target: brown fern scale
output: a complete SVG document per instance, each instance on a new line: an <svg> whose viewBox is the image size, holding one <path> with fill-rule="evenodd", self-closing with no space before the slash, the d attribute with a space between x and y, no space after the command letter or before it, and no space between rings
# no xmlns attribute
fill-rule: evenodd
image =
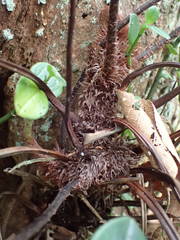
<svg viewBox="0 0 180 240"><path fill-rule="evenodd" d="M111 67L110 77L105 77L103 69L106 53L106 49L101 42L106 38L107 30L108 8L105 8L100 15L100 27L95 42L91 45L85 79L82 85L82 90L80 96L78 96L78 107L77 111L79 118L79 122L74 124L74 128L76 132L80 137L81 140L84 133L115 127L112 118L115 116L117 99L116 94L116 90L120 87L122 79L126 77L129 71L125 55L125 52L127 48L127 36L128 28L124 27L117 35L115 45L116 43L116 48L114 56L117 64ZM136 164L138 157L130 148L130 146L118 139L109 137L105 139L97 141L96 143L85 149L85 157L73 156L66 164L59 161L54 161L44 164L40 171L40 175L44 177L59 187L63 186L68 182L75 178L79 177L79 182L76 187L76 189L86 190L93 185L98 185L122 176L128 176L130 166Z"/></svg>
<svg viewBox="0 0 180 240"><path fill-rule="evenodd" d="M91 45L89 56L89 60L86 72L86 78L84 82L83 82L81 95L79 96L78 103L78 115L80 119L79 122L78 131L84 132L100 130L106 128L111 128L113 125L112 121L112 117L115 116L117 99L116 94L116 90L120 87L122 79L128 74L129 70L127 66L127 61L125 56L125 52L127 48L127 36L128 28L124 27L117 35L115 44L116 46L114 56L116 64L113 66L111 66L111 72L107 78L103 70L106 54L106 47L101 44L105 38L107 33L107 22L108 10L107 8L102 11L100 18L100 27L98 32L96 41Z"/></svg>
<svg viewBox="0 0 180 240"><path fill-rule="evenodd" d="M92 186L99 185L117 178L123 176L129 176L129 166L134 164L138 159L137 155L132 151L124 144L123 146L114 142L111 145L109 141L105 150L103 145L103 147L94 147L86 151L84 157L74 156L66 163L60 161L54 161L43 163L43 168L41 164L40 174L46 181L48 180L56 186L61 187L63 186L73 179L78 178L79 180L78 184L76 185L75 190L88 190Z"/></svg>

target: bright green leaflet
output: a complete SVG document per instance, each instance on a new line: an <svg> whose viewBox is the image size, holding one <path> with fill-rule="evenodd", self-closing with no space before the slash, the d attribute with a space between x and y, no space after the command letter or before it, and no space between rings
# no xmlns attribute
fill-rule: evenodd
<svg viewBox="0 0 180 240"><path fill-rule="evenodd" d="M154 24L158 19L160 14L159 9L155 6L150 7L148 10L145 11L145 23L148 24Z"/></svg>
<svg viewBox="0 0 180 240"><path fill-rule="evenodd" d="M128 36L129 44L132 45L134 43L138 36L139 35L140 27L138 18L136 14L132 13L131 15L130 13L130 18L129 27Z"/></svg>
<svg viewBox="0 0 180 240"><path fill-rule="evenodd" d="M15 110L17 115L24 118L34 120L38 119L42 117L47 113L49 105L47 97L43 91L39 89L39 88L36 83L35 83L31 80L25 77L20 77L20 78L16 86L15 94L14 99ZM31 71L43 81L47 84L56 97L60 96L62 92L64 87L66 86L66 82L60 75L55 67L45 62L40 62L38 63L37 63L31 67Z"/></svg>
<svg viewBox="0 0 180 240"><path fill-rule="evenodd" d="M119 217L121 218L116 218L111 220L99 227L93 236L91 240L131 240L129 239L138 240L146 240L145 236L144 235L140 229L138 225L134 219L129 217Z"/></svg>
<svg viewBox="0 0 180 240"><path fill-rule="evenodd" d="M20 77L20 79L17 84L16 87L14 99L14 103L15 109L17 115L23 118L34 120L38 119L42 117L47 113L49 104L48 99L44 92L41 90L39 88L33 81L29 79L24 77Z"/></svg>
<svg viewBox="0 0 180 240"><path fill-rule="evenodd" d="M40 62L35 64L31 67L31 71L43 81L44 81L54 94L57 97L61 95L63 91L63 89L66 85L66 82L59 73L55 67L48 63L44 62Z"/></svg>
<svg viewBox="0 0 180 240"><path fill-rule="evenodd" d="M174 55L178 55L178 52L177 52L175 47L171 44L167 44L166 47L168 49L169 53Z"/></svg>
<svg viewBox="0 0 180 240"><path fill-rule="evenodd" d="M166 32L159 28L153 25L152 24L156 22L159 17L160 11L159 13L159 9L155 6L153 6L148 9L148 10L145 11L145 21L140 27L138 17L135 13L134 15L134 13L130 15L130 20L128 34L128 40L129 44L126 54L128 61L128 65L131 66L131 55L137 44L139 40L143 34L147 29L150 29L157 33L159 35L167 39L170 39L170 36Z"/></svg>
<svg viewBox="0 0 180 240"><path fill-rule="evenodd" d="M167 33L163 30L153 25L148 27L148 28L152 30L156 33L164 38L169 39L170 39L170 37L168 33Z"/></svg>

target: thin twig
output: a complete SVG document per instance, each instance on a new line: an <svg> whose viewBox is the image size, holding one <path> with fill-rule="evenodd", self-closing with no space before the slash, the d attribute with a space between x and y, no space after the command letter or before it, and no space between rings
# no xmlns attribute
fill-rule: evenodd
<svg viewBox="0 0 180 240"><path fill-rule="evenodd" d="M116 48L115 44L116 40L117 30L116 25L118 13L118 6L119 0L111 0L110 4L109 13L108 27L107 38L106 43L107 41L106 55L104 65L103 73L105 73L106 77L110 78L111 76L112 69L116 64L116 58L114 57L115 55Z"/></svg>
<svg viewBox="0 0 180 240"><path fill-rule="evenodd" d="M166 39L164 38L162 39L158 42L156 42L152 45L146 49L135 58L139 61L140 61L145 59L149 57L153 54L154 54L154 52L161 48L166 44L170 42L180 34L180 27L177 27L176 29L172 31L169 35L170 35L170 39Z"/></svg>
<svg viewBox="0 0 180 240"><path fill-rule="evenodd" d="M40 231L50 220L53 215L55 215L55 214L60 206L63 202L70 194L73 189L77 183L79 181L75 180L74 180L61 189L59 191L56 197L46 210L44 211L42 215L34 219L35 220L25 227L23 229L20 233L18 233L15 239L16 240L28 240L30 239Z"/></svg>
<svg viewBox="0 0 180 240"><path fill-rule="evenodd" d="M120 88L121 90L125 90L132 81L133 80L137 77L143 74L148 71L158 68L165 67L169 67L180 68L180 63L176 62L157 62L159 63L154 63L146 66L134 71L131 73L123 80Z"/></svg>
<svg viewBox="0 0 180 240"><path fill-rule="evenodd" d="M96 210L90 203L84 195L84 194L79 193L78 195L79 197L89 209L98 219L100 222L101 223L105 223L105 221Z"/></svg>
<svg viewBox="0 0 180 240"><path fill-rule="evenodd" d="M140 14L153 5L154 5L160 1L162 0L150 0L144 3L139 7L136 9L135 9L134 13L138 15ZM123 28L123 27L129 23L130 15L128 16L122 20L123 21L118 22L117 27L118 31Z"/></svg>

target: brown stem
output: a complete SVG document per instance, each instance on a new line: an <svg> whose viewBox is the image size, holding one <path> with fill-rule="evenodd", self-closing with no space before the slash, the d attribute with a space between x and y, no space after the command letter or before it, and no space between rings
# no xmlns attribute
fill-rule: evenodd
<svg viewBox="0 0 180 240"><path fill-rule="evenodd" d="M67 89L66 100L65 117L64 119L69 136L74 146L79 149L81 148L81 145L73 129L71 120L70 119L71 98L72 92L72 58L73 42L73 38L75 22L75 16L76 0L71 0L70 3L70 11L68 27L68 36L67 45L66 64L66 73Z"/></svg>
<svg viewBox="0 0 180 240"><path fill-rule="evenodd" d="M141 167L136 167L138 168L134 168L130 169L130 174L135 174L139 173L148 174L154 177L158 180L162 181L170 186L174 192L175 195L177 199L177 201L180 201L180 190L179 181L173 178L169 175L155 168Z"/></svg>
<svg viewBox="0 0 180 240"><path fill-rule="evenodd" d="M128 183L127 185L133 189L136 193L148 206L155 214L160 222L165 231L170 239L174 240L178 240L180 237L177 231L171 221L168 217L166 213L160 205L152 196L148 191L137 183Z"/></svg>
<svg viewBox="0 0 180 240"><path fill-rule="evenodd" d="M175 140L176 138L180 137L180 130L177 131L170 134L171 140Z"/></svg>
<svg viewBox="0 0 180 240"><path fill-rule="evenodd" d="M172 91L158 99L153 101L154 104L156 108L159 108L160 107L175 97L180 94L180 86L176 88L172 90Z"/></svg>
<svg viewBox="0 0 180 240"><path fill-rule="evenodd" d="M0 158L3 158L20 154L28 153L48 155L62 160L67 162L70 159L67 156L59 152L54 151L46 149L40 148L31 147L27 146L18 146L16 147L10 147L2 149L0 149Z"/></svg>
<svg viewBox="0 0 180 240"><path fill-rule="evenodd" d="M71 100L72 82L72 61L73 39L74 30L75 22L75 16L76 0L71 0L70 3L70 11L68 27L68 35L67 46L66 63L66 75L67 87L66 104L65 115L66 125L69 120L70 104Z"/></svg>
<svg viewBox="0 0 180 240"><path fill-rule="evenodd" d="M107 38L107 47L105 60L104 65L103 73L105 73L106 77L110 78L111 76L112 68L116 65L116 61L114 57L116 49L115 43L116 41L116 36L117 30L116 25L118 13L118 6L119 0L111 0L110 4L109 13L108 27Z"/></svg>
<svg viewBox="0 0 180 240"><path fill-rule="evenodd" d="M180 68L180 63L176 62L161 62L157 63L154 63L141 68L137 70L136 70L130 74L123 80L120 88L121 90L125 90L131 82L133 80L137 77L148 71L158 68L165 67L169 67Z"/></svg>
<svg viewBox="0 0 180 240"><path fill-rule="evenodd" d="M138 15L140 14L153 5L154 5L158 2L162 0L150 0L144 3L139 7L136 9L135 9L134 13ZM123 21L118 22L117 27L118 31L123 28L123 27L129 23L130 15L128 16L122 20Z"/></svg>
<svg viewBox="0 0 180 240"><path fill-rule="evenodd" d="M18 240L28 240L30 239L38 233L50 220L53 215L55 215L55 214L60 206L64 201L70 194L73 189L76 185L77 184L77 180L74 180L61 189L59 191L57 195L53 201L48 207L42 214L42 215L34 219L35 220L28 225L23 228L22 231L17 234L15 239Z"/></svg>
<svg viewBox="0 0 180 240"><path fill-rule="evenodd" d="M151 46L146 49L140 54L135 58L139 61L140 61L145 59L149 57L153 54L154 54L154 52L161 48L166 44L172 41L172 39L177 38L175 37L179 36L180 32L180 27L177 27L176 29L172 31L169 35L170 35L170 39L166 39L164 38L159 41L160 42L156 42Z"/></svg>

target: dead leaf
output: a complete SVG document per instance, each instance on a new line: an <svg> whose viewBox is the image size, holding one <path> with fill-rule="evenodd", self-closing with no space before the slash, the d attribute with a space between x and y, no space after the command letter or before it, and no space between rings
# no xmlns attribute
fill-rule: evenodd
<svg viewBox="0 0 180 240"><path fill-rule="evenodd" d="M164 172L168 172L173 178L176 178L178 174L178 166L180 163L179 157L166 129L162 120L152 102L135 97L132 93L128 93L124 91L118 90L117 94L118 98L118 103L117 107L124 115L124 117L138 133L144 137L148 143L152 147L154 152L158 157L155 162L154 160L151 165L159 166ZM146 152L149 156L147 149L146 148Z"/></svg>

